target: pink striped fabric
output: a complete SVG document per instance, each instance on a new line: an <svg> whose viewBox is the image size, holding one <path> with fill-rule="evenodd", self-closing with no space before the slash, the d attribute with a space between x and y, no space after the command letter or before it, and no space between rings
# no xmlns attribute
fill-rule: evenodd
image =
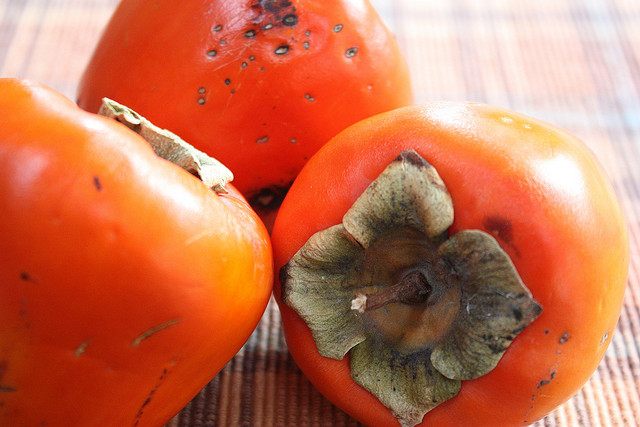
<svg viewBox="0 0 640 427"><path fill-rule="evenodd" d="M640 426L640 21L640 0L372 0L389 26L395 31L409 62L418 101L443 100L472 100L499 105L551 122L579 136L593 150L611 177L628 219L632 254L629 285L620 321L607 354L593 377L575 397L535 426ZM277 308L272 302L254 334L237 356L167 425L173 427L202 426L354 426L359 424L323 398L303 376L287 352ZM74 98L78 79L103 28L118 0L0 0L0 75L23 77L41 81Z"/></svg>

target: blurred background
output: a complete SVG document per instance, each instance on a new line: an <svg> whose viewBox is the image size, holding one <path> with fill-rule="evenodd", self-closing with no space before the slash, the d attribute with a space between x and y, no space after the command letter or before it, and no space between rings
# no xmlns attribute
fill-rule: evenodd
<svg viewBox="0 0 640 427"><path fill-rule="evenodd" d="M578 136L591 148L610 176L628 219L632 257L628 289L620 321L604 360L589 382L574 398L535 426L640 426L640 286L638 261L640 221L640 0L371 0L389 27L395 32L410 66L417 103L438 100L476 101L499 105L552 123ZM168 425L173 426L354 426L358 423L327 402L303 376L287 353L276 305L271 303L259 326L245 347L203 391ZM44 82L75 100L76 85L102 30L117 4L118 0L0 0L0 76L23 77Z"/></svg>

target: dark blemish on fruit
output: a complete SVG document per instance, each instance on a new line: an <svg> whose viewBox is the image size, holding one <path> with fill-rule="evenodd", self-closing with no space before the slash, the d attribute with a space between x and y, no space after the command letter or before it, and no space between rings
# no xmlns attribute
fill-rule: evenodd
<svg viewBox="0 0 640 427"><path fill-rule="evenodd" d="M290 143L294 143L294 145L297 141L296 138L291 138L290 141Z"/></svg>
<svg viewBox="0 0 640 427"><path fill-rule="evenodd" d="M226 45L227 43L228 42L224 39L220 39L219 42L220 45Z"/></svg>
<svg viewBox="0 0 640 427"><path fill-rule="evenodd" d="M277 47L274 52L277 55L283 55L287 54L289 50L289 46L287 45L282 45L278 47Z"/></svg>
<svg viewBox="0 0 640 427"><path fill-rule="evenodd" d="M207 102L206 101L204 97L202 97L198 98L198 101L197 101L199 105L203 105Z"/></svg>
<svg viewBox="0 0 640 427"><path fill-rule="evenodd" d="M213 29L214 32L218 32L222 30L223 26L220 24L218 25L216 25Z"/></svg>
<svg viewBox="0 0 640 427"><path fill-rule="evenodd" d="M207 52L207 56L211 57L215 57L217 55L217 51L215 50L210 50Z"/></svg>
<svg viewBox="0 0 640 427"><path fill-rule="evenodd" d="M333 27L333 32L336 33L340 32L343 28L343 26L342 24L338 24Z"/></svg>
<svg viewBox="0 0 640 427"><path fill-rule="evenodd" d="M231 81L228 77L227 80L226 78L224 82L225 84L226 85L230 85Z"/></svg>
<svg viewBox="0 0 640 427"><path fill-rule="evenodd" d="M311 44L307 41L305 41L304 43L303 41L303 46L305 49L309 49L310 45Z"/></svg>
<svg viewBox="0 0 640 427"><path fill-rule="evenodd" d="M493 215L488 217L483 221L483 225L490 233L494 234L503 241L510 244L513 240L513 230L512 223L507 219L497 215Z"/></svg>
<svg viewBox="0 0 640 427"><path fill-rule="evenodd" d="M278 13L292 6L292 2L285 0L258 0L258 4L251 6L254 8L260 7L269 12L274 13Z"/></svg>
<svg viewBox="0 0 640 427"><path fill-rule="evenodd" d="M265 67L261 67L260 70L261 71L265 71Z"/></svg>
<svg viewBox="0 0 640 427"><path fill-rule="evenodd" d="M102 191L103 187L101 182L98 176L94 176L93 179L93 184L97 191Z"/></svg>
<svg viewBox="0 0 640 427"><path fill-rule="evenodd" d="M563 344L565 343L569 340L570 336L568 332L566 332L559 338L558 342L561 344Z"/></svg>
<svg viewBox="0 0 640 427"><path fill-rule="evenodd" d="M269 30L273 28L273 24L269 23L262 27L263 30Z"/></svg>
<svg viewBox="0 0 640 427"><path fill-rule="evenodd" d="M551 373L550 371L550 376L548 379L544 379L540 381L537 387L539 389L545 386L551 382L554 378L556 374L556 371L552 371Z"/></svg>
<svg viewBox="0 0 640 427"><path fill-rule="evenodd" d="M306 37L309 37L311 33L311 32L310 30L306 30L304 34Z"/></svg>
<svg viewBox="0 0 640 427"><path fill-rule="evenodd" d="M296 15L292 14L288 14L282 19L282 23L286 26L294 26L296 25L298 21L298 17Z"/></svg>
<svg viewBox="0 0 640 427"><path fill-rule="evenodd" d="M309 94L305 94L304 97L311 102L314 102L315 100L316 99Z"/></svg>
<svg viewBox="0 0 640 427"><path fill-rule="evenodd" d="M156 384L150 391L145 400L142 404L137 413L135 419L134 426L138 426L143 415L144 411L146 407L151 401L157 391L160 387L164 381L169 371L165 368L163 371Z"/></svg>
<svg viewBox="0 0 640 427"><path fill-rule="evenodd" d="M201 94L202 94L206 93L206 89L205 87L201 87L198 89L198 93Z"/></svg>
<svg viewBox="0 0 640 427"><path fill-rule="evenodd" d="M20 273L20 280L27 282L31 282L33 281L32 278L29 273L23 271L23 272Z"/></svg>
<svg viewBox="0 0 640 427"><path fill-rule="evenodd" d="M355 56L356 55L358 51L358 47L352 47L348 49L347 49L345 53L345 55L347 58L351 58Z"/></svg>
<svg viewBox="0 0 640 427"><path fill-rule="evenodd" d="M516 256L520 258L520 253L518 249L514 244L514 235L512 223L507 219L499 215L492 215L485 218L483 222L483 227L490 233L509 246L514 250Z"/></svg>
<svg viewBox="0 0 640 427"><path fill-rule="evenodd" d="M252 55L248 57L249 61L253 61L255 60L255 56L253 55Z"/></svg>
<svg viewBox="0 0 640 427"><path fill-rule="evenodd" d="M544 332L545 335L548 335L550 332L547 328Z"/></svg>
<svg viewBox="0 0 640 427"><path fill-rule="evenodd" d="M0 364L0 382L7 370L8 364L6 360L3 360ZM15 392L18 390L17 389L13 387L5 386L0 385L0 392Z"/></svg>
<svg viewBox="0 0 640 427"><path fill-rule="evenodd" d="M263 136L265 137L262 137L256 140L256 142L261 144L266 143L268 142L269 138L268 136Z"/></svg>
<svg viewBox="0 0 640 427"><path fill-rule="evenodd" d="M540 388L548 384L549 382L550 384L550 380L541 380L539 383L537 388Z"/></svg>
<svg viewBox="0 0 640 427"><path fill-rule="evenodd" d="M230 92L231 94L235 94L236 93L236 89L232 89Z"/></svg>
<svg viewBox="0 0 640 427"><path fill-rule="evenodd" d="M243 69L247 67L248 65L248 63L246 62L242 62L241 64L241 68Z"/></svg>
<svg viewBox="0 0 640 427"><path fill-rule="evenodd" d="M247 38L254 38L256 35L256 31L254 30L249 30L245 32L244 35Z"/></svg>

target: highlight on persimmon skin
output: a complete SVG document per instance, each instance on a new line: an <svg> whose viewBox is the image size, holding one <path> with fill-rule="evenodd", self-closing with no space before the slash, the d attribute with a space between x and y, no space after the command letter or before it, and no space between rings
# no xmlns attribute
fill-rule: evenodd
<svg viewBox="0 0 640 427"><path fill-rule="evenodd" d="M180 411L242 347L257 325L271 296L273 277L271 243L264 225L232 184L213 179L208 185L186 170L157 156L149 143L120 122L80 110L71 100L43 85L19 79L0 79L0 295L0 426L44 425L55 426L78 425L164 425Z"/></svg>
<svg viewBox="0 0 640 427"><path fill-rule="evenodd" d="M78 88L78 103L84 110L97 111L101 97L108 97L135 110L157 125L170 130L229 167L236 177L234 183L263 217L277 208L304 163L326 142L345 127L372 115L414 103L408 66L397 41L368 0L294 0L285 2L232 0L181 1L123 0L114 13L92 56Z"/></svg>
<svg viewBox="0 0 640 427"><path fill-rule="evenodd" d="M527 425L547 415L577 392L592 375L608 347L620 313L629 264L627 228L618 201L605 172L583 142L557 127L508 110L483 104L443 102L401 108L363 120L338 134L313 156L300 173L279 209L272 235L277 280L273 290L281 312L288 348L299 367L322 394L350 415L367 425L398 426L399 407L391 392L378 397L368 390L371 381L400 389L391 377L353 367L353 358L373 361L392 354L396 364L409 363L419 345L412 333L442 298L460 298L465 312L473 313L480 297L463 297L475 281L457 285L445 278L447 292L435 297L438 286L420 263L412 264L413 255L430 245L393 243L411 239L429 239L462 281L473 276L465 263L502 258L505 266L510 262L536 304L499 312L514 321L531 315L531 323L517 330L506 350L501 340L486 348L504 351L494 368L473 379L462 379L458 391L451 382L439 389L450 398L404 422L425 425ZM398 156L412 150L434 168L443 183L423 197L417 190L426 188L415 183L428 178L411 178L402 172L397 180L378 181ZM305 308L305 297L323 304L323 291L336 306L316 313L353 318L365 326L351 330L334 329L349 322L325 325L311 315L322 307ZM448 217L445 209L430 209L440 187L447 189L453 209L451 222L425 221L449 226L426 232L413 222L415 218ZM467 376L465 366L452 358L433 355L451 329L441 331L428 331L437 342L429 361L435 370ZM398 214L397 206L419 206L419 214ZM379 342L359 335L371 330L389 337ZM456 320L440 308L432 314L445 323ZM350 346L335 343L323 330L342 336ZM398 193L392 191L395 181L410 186ZM379 229L384 237L368 238L369 231ZM488 242L487 249L480 250L475 238ZM336 287L322 291L322 282L335 283ZM526 292L493 293L523 297ZM401 350L390 350L388 343L401 346ZM451 256L462 253L460 265ZM403 275L407 271L417 272L423 276ZM367 311L368 298L375 300ZM395 284L407 285L388 291ZM386 245L381 253L375 246Z"/></svg>

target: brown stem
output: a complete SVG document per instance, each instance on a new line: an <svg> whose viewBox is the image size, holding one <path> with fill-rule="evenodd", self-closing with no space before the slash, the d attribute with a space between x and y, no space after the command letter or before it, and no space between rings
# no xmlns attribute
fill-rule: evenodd
<svg viewBox="0 0 640 427"><path fill-rule="evenodd" d="M400 302L407 304L416 304L424 302L428 299L431 291L431 287L423 274L418 271L412 271L406 275L396 284L373 294L362 294L358 295L352 300L351 309L355 310L362 313L380 308L388 304Z"/></svg>

